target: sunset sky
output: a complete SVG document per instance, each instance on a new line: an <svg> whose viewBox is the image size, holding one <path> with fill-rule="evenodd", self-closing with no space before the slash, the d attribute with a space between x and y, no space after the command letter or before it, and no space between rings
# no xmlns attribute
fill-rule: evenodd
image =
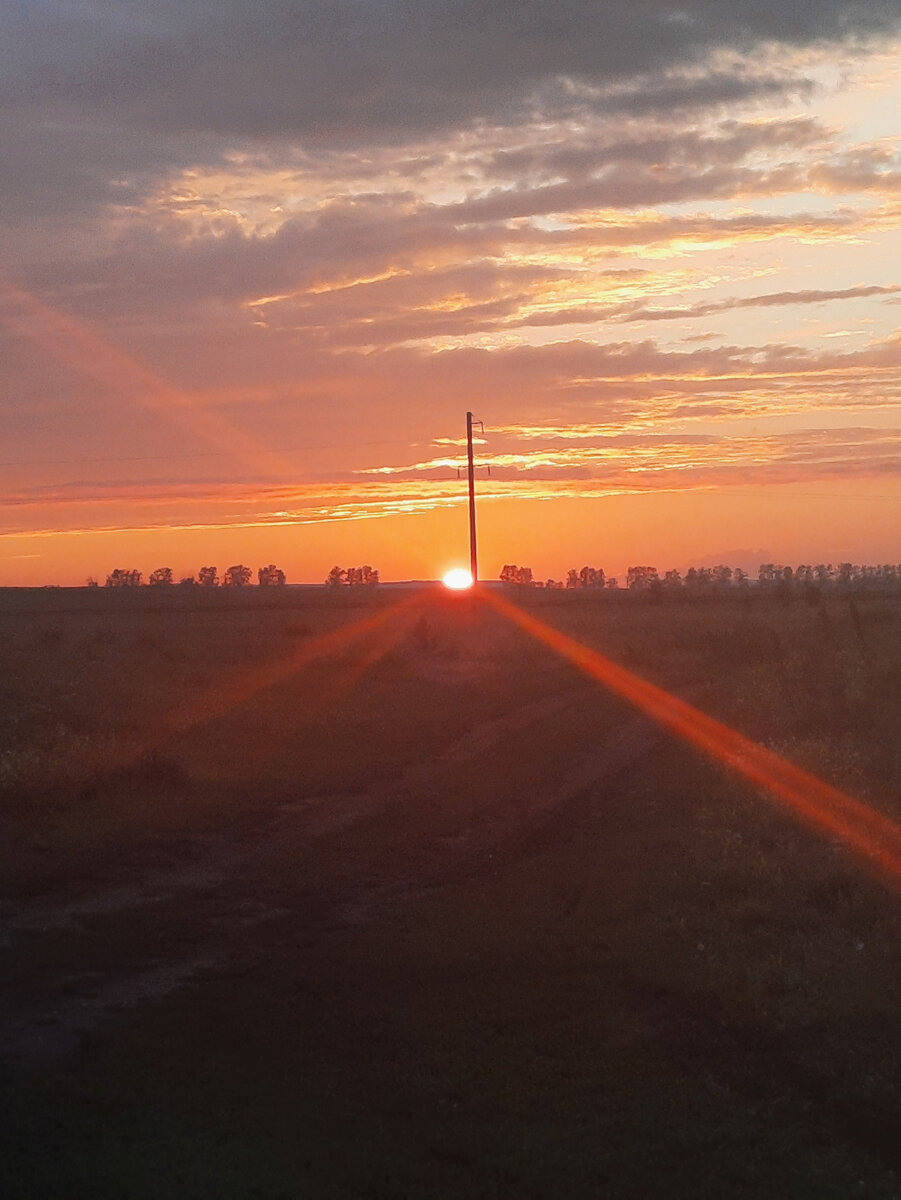
<svg viewBox="0 0 901 1200"><path fill-rule="evenodd" d="M373 563L386 579L431 578L468 561L465 480L457 480L467 408L485 423L479 510L482 575L515 561L546 578L589 562L616 575L635 562L658 565L901 561L901 7L896 0L554 0L253 0L8 0L0 9L0 494L0 584L77 584L121 566L194 573L201 564L279 563L291 582L320 582L333 564Z"/></svg>

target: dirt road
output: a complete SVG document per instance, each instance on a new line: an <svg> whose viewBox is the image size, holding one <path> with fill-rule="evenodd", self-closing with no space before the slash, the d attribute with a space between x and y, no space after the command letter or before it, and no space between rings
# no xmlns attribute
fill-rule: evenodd
<svg viewBox="0 0 901 1200"><path fill-rule="evenodd" d="M153 846L156 865L136 871L134 883L123 883L116 867L107 881L76 881L55 894L4 902L0 915L6 979L14 981L0 1008L0 1055L18 1062L41 1061L70 1051L82 1037L116 1015L201 982L211 972L251 970L270 939L302 911L305 937L322 936L332 928L368 922L410 903L425 891L489 872L554 836L579 802L603 802L602 795L649 750L655 734L642 719L618 712L615 725L565 764L560 776L533 790L494 790L475 807L464 799L469 780L482 774L495 781L504 777L492 758L509 756L513 745L570 722L585 693L577 691L538 700L467 732L430 759L409 766L394 779L361 793L325 795L263 807L248 825L246 809L235 829L197 834L185 845ZM390 855L373 854L372 831L387 825L392 829ZM274 896L270 881L291 874L297 882ZM315 895L302 882L315 877Z"/></svg>

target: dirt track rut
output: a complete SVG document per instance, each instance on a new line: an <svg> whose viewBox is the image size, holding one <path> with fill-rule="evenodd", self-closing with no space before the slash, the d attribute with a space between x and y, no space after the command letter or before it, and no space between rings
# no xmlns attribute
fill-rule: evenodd
<svg viewBox="0 0 901 1200"><path fill-rule="evenodd" d="M438 820L410 831L404 817L421 797L461 790L478 766L507 742L549 722L565 722L580 696L578 692L529 702L458 740L428 761L408 767L393 780L360 794L338 794L282 803L268 811L251 835L220 833L192 839L190 857L174 845L169 866L147 872L138 881L0 904L0 951L12 989L0 1007L0 1056L22 1063L45 1061L71 1050L83 1036L114 1015L157 1000L202 979L206 972L241 971L251 959L267 952L267 928L276 936L287 916L295 933L299 917L308 936L327 936L328 930L372 921L428 891L481 872L497 870L502 861L528 852L553 832L553 826L574 802L595 797L638 761L654 735L643 720L623 713L603 737L572 758L555 784L518 796L515 806L502 791L485 807L455 815L451 804ZM396 858L368 863L362 871L347 870L340 851L348 833L393 817L407 841ZM337 866L325 888L272 887L271 881L287 874L300 880L315 859L321 884L323 857Z"/></svg>

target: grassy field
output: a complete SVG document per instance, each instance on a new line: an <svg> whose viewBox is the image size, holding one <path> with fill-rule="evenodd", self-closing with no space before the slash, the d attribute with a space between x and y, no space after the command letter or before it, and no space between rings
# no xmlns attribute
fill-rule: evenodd
<svg viewBox="0 0 901 1200"><path fill-rule="evenodd" d="M815 835L761 793L693 753L473 596L387 589L326 591L0 591L0 971L0 1074L7 1110L0 1130L0 1196L12 1198L580 1197L901 1198L901 1063L898 895L836 840ZM889 815L901 820L901 607L894 596L668 598L513 591L528 611Z"/></svg>

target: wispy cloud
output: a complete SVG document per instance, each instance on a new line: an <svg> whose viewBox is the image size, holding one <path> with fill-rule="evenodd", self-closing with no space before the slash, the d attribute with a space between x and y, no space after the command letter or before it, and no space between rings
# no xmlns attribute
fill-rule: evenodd
<svg viewBox="0 0 901 1200"><path fill-rule="evenodd" d="M492 466L492 476L479 482L482 499L549 499L556 495L594 497L663 490L674 491L873 476L901 477L901 431L860 428L845 428L758 436L672 435L614 435L593 430L544 430L544 441L558 442L555 448L537 447L538 429L503 430L495 439L512 447L481 454L481 462ZM3 497L9 511L19 514L7 522L6 536L50 536L60 533L219 528L244 529L372 519L384 516L422 513L466 503L465 489L455 474L466 458L442 455L411 463L369 468L358 475L383 478L327 484L268 487L229 484L182 486L105 485L88 481L65 489L43 488Z"/></svg>

